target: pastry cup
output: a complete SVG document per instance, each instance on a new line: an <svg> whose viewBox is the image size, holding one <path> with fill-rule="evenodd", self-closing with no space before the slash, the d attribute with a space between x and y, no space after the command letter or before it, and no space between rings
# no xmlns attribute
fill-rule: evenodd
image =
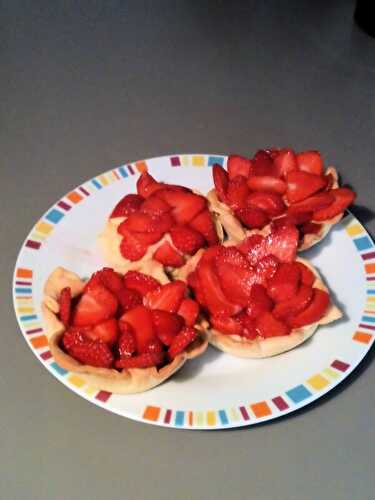
<svg viewBox="0 0 375 500"><path fill-rule="evenodd" d="M201 325L194 326L201 335L184 351L175 357L172 362L160 368L154 367L139 369L141 368L123 369L119 371L115 369L100 368L82 364L66 353L61 349L60 344L65 327L58 317L59 307L58 299L61 291L64 287L71 287L72 298L78 296L82 291L85 285L78 275L59 266L50 275L45 284L42 306L43 317L46 325L46 332L51 352L57 364L66 370L80 374L89 385L98 389L120 394L130 394L144 392L160 384L169 378L184 365L187 360L192 359L202 354L206 349L208 344L206 334Z"/></svg>
<svg viewBox="0 0 375 500"><path fill-rule="evenodd" d="M214 213L217 219L222 226L229 239L236 243L241 241L248 236L258 230L250 230L244 227L239 220L235 216L230 207L220 201L217 196L215 188L207 194L207 197L210 211ZM328 233L332 227L340 221L344 214L343 212L333 218L326 221L316 223L322 224L319 233L313 235L312 233L304 235L300 242L298 249L300 251L306 250L321 241ZM334 189L338 188L338 175L336 169L333 167L328 167L326 173L332 175L334 180L332 187ZM267 231L271 225L267 225L262 229Z"/></svg>

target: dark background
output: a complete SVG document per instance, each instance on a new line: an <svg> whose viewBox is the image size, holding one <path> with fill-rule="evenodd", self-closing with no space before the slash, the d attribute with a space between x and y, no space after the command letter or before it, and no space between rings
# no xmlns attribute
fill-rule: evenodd
<svg viewBox="0 0 375 500"><path fill-rule="evenodd" d="M263 146L292 146L298 150L319 149L328 163L337 166L343 179L358 191L356 214L374 233L375 41L353 25L353 0L226 1L2 1L0 5L0 201L2 238L0 256L2 300L0 306L2 325L0 348L0 497L5 499L102 498L202 499L255 498L259 500L372 499L375 406L373 353L345 384L325 398L292 417L248 429L219 432L176 431L143 425L105 412L73 394L51 377L32 355L18 331L9 294L12 271L20 245L32 225L47 208L71 188L101 172L130 161L177 152L238 153L250 155Z"/></svg>

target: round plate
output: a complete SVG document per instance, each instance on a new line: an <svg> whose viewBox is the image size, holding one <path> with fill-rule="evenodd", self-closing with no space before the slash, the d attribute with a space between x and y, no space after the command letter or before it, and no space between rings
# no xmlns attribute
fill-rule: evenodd
<svg viewBox="0 0 375 500"><path fill-rule="evenodd" d="M47 277L56 266L63 266L85 277L105 264L96 247L96 238L116 202L128 192L134 192L139 173L147 169L161 181L184 185L206 192L212 187L211 167L214 163L225 164L226 157L217 155L188 154L161 157L121 166L96 177L67 194L45 213L32 229L20 251L15 268L13 287L14 305L20 328L32 351L49 371L70 389L86 399L107 410L132 419L163 426L193 429L217 429L250 425L276 418L299 409L317 399L337 385L359 364L374 342L375 318L375 251L373 242L361 224L352 216L348 216L330 232L323 242L303 254L315 265L330 287L333 299L343 312L343 318L332 325L319 328L313 338L291 351L269 359L249 360L235 358L209 347L204 355L187 363L177 374L160 386L143 394L131 395L118 395L96 390L87 385L83 376L67 372L56 364L49 350L41 315L42 290Z"/></svg>

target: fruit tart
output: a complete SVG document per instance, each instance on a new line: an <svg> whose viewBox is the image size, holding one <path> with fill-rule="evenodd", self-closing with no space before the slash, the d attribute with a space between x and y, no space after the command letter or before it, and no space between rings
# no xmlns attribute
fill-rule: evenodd
<svg viewBox="0 0 375 500"><path fill-rule="evenodd" d="M121 272L131 269L151 271L157 266L173 269L183 266L188 258L193 255L201 248L216 244L219 240L214 220L208 209L207 199L185 187L172 185L158 182L148 173L144 172L137 181L137 194L128 194L121 199L111 213L103 231L99 236L99 243L106 262L117 270ZM221 225L217 226L221 232Z"/></svg>
<svg viewBox="0 0 375 500"><path fill-rule="evenodd" d="M299 235L296 226L289 225L275 228L272 232L261 231L248 237L240 243L235 245L228 243L200 251L187 266L180 271L180 277L186 279L194 291L196 299L206 313L210 326L207 332L209 342L219 349L239 357L254 358L270 357L289 350L297 346L313 335L319 325L329 323L339 318L342 314L331 302L328 290L314 268L304 260L296 258Z"/></svg>
<svg viewBox="0 0 375 500"><path fill-rule="evenodd" d="M207 346L206 335L199 322L199 305L187 295L187 286L182 280L163 284L151 276L132 270L122 276L109 267L94 273L86 283L77 275L60 267L53 271L45 284L42 308L51 352L58 364L64 369L81 374L88 384L99 389L121 394L126 394L142 392L157 386L170 377L187 361L203 353Z"/></svg>
<svg viewBox="0 0 375 500"><path fill-rule="evenodd" d="M276 226L295 224L299 232L299 250L307 249L322 239L328 232L342 217L346 209L355 199L355 193L347 187L339 187L337 172L334 167L328 167L325 171L322 157L318 151L307 151L296 154L292 149L259 150L252 159L236 155L229 156L227 162L227 171L219 165L213 166L213 176L215 187L208 195L211 210L216 214L229 238L236 241L241 241L249 231L266 227L271 223Z"/></svg>

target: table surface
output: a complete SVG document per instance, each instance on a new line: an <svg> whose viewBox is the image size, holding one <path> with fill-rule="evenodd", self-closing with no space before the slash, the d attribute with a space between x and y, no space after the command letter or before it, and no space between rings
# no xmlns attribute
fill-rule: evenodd
<svg viewBox="0 0 375 500"><path fill-rule="evenodd" d="M0 261L2 336L0 354L0 440L1 444L0 497L6 499L90 498L201 499L254 498L260 500L373 499L375 391L375 367L372 352L348 380L318 402L289 417L245 429L212 432L175 430L144 425L106 412L69 391L46 371L32 354L18 330L10 295L11 276L20 245L33 223L54 202L73 187L103 171L129 161L177 152L253 153L257 148L272 145L291 145L298 149L318 149L339 168L343 181L352 185L359 193L355 212L374 235L375 41L353 25L353 1L317 1L294 0L287 3L275 1L120 1L1 2L0 150L2 233Z"/></svg>

